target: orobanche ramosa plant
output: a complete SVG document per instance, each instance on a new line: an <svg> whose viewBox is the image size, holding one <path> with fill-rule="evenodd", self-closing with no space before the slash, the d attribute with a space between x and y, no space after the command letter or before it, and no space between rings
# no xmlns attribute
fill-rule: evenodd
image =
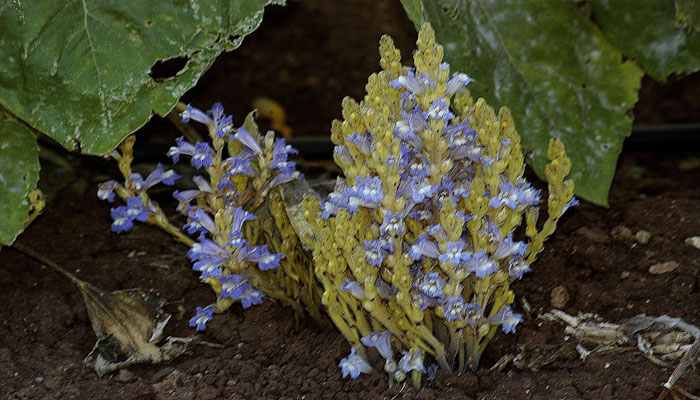
<svg viewBox="0 0 700 400"><path fill-rule="evenodd" d="M381 72L369 76L366 95L360 104L346 97L342 104L344 121L333 121L334 159L345 174L324 203L309 195L304 201L305 219L314 227L315 239L305 241L312 248L316 276L323 286L322 301L330 317L352 347L351 354L339 363L344 376L355 377L372 369L370 362L380 356L391 381L403 381L409 372L418 387L423 373L433 373L438 366L449 371L476 368L485 347L500 327L505 333L514 332L522 317L511 309L514 297L509 285L527 272L566 209L575 204L572 180L564 180L571 166L560 140L550 140L546 173L549 184L548 218L540 228L537 224L541 194L523 178L524 161L519 139L508 108L501 108L498 114L481 99L474 102L465 86L472 80L464 73L450 73L450 66L443 61L443 47L435 43L434 33L429 24L422 25L413 57L415 68L402 66L399 52L388 35L380 39Z"/></svg>
<svg viewBox="0 0 700 400"><path fill-rule="evenodd" d="M299 314L305 311L315 319L321 318L319 310L321 290L314 277L309 257L303 250L286 214L278 188L282 184L301 178L294 163L286 158L297 152L270 131L262 138L251 113L240 128L233 128L231 116L226 116L221 105L217 103L206 113L191 106L182 114L184 123L191 120L207 125L211 142L191 143L181 137L168 153L175 163L187 156L198 173L192 179L193 189L173 192L179 203L177 210L187 217L187 222L181 229L170 222L158 204L149 197L147 190L158 183L173 185L180 176L172 170L164 171L160 164L145 178L132 171L134 137L127 138L111 155L118 160L120 170L125 179L123 185L113 180L101 184L97 194L100 198L113 203L116 193L126 204L112 209L112 230L118 233L130 229L135 221L148 222L160 227L191 248L187 254L193 263L193 269L201 273L201 279L213 288L217 296L215 303L205 307L197 307L197 313L190 321L190 325L201 331L214 313L223 311L235 302L240 302L244 309L262 302L263 297L268 296L290 306ZM188 234L197 237L196 242Z"/></svg>

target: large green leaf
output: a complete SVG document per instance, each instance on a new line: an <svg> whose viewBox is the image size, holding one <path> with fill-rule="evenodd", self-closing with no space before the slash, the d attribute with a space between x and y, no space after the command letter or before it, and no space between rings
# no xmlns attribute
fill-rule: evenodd
<svg viewBox="0 0 700 400"><path fill-rule="evenodd" d="M595 0L590 3L595 17L604 33L626 56L636 59L649 75L657 80L665 80L670 74L697 70L700 66L700 32L684 29L678 26L675 21L676 15L673 0L639 0L633 1ZM697 9L698 0L693 0Z"/></svg>
<svg viewBox="0 0 700 400"><path fill-rule="evenodd" d="M676 18L681 27L687 27L696 31L700 31L700 2L697 0L674 0L676 12Z"/></svg>
<svg viewBox="0 0 700 400"><path fill-rule="evenodd" d="M272 0L211 0L189 1L181 0L147 1L71 0L29 1L0 0L0 103L35 128L47 134L69 149L79 148L88 154L102 154L110 151L124 138L145 123L153 110L162 115L170 111L185 91L192 87L222 51L238 48L244 36L256 29L262 20L263 8ZM163 80L153 79L149 74L156 61L180 58L188 64L174 76Z"/></svg>
<svg viewBox="0 0 700 400"><path fill-rule="evenodd" d="M35 137L25 126L16 122L5 120L0 123L0 244L9 245L13 243L16 237L23 229L31 207L27 198L28 194L36 188L39 170L38 149Z"/></svg>
<svg viewBox="0 0 700 400"><path fill-rule="evenodd" d="M633 62L623 62L621 53L607 41L593 23L566 1L511 0L401 0L409 16L418 27L424 20L431 23L436 32L437 41L445 46L445 57L454 70L464 71L476 80L469 86L475 96L483 97L495 108L505 105L510 107L525 150L529 151L529 161L539 176L543 176L549 137L559 137L564 143L573 163L571 176L575 181L577 195L597 204L605 205L624 137L630 133L632 122L628 114L635 102L643 73Z"/></svg>

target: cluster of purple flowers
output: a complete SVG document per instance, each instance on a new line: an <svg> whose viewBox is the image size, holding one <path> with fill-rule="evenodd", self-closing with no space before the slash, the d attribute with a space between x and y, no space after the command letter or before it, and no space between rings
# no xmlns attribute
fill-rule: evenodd
<svg viewBox="0 0 700 400"><path fill-rule="evenodd" d="M396 364L391 342L392 334L388 331L382 332L372 332L368 335L361 338L361 343L368 348L375 348L380 355L385 360L385 364L384 368L385 372L392 374L405 374L414 370L425 373L427 369L424 367L422 354L419 350L402 352L402 356ZM368 373L372 371L371 365L361 356L357 353L355 348L353 347L350 354L341 360L339 364L344 378L348 376L355 380L362 373Z"/></svg>
<svg viewBox="0 0 700 400"><path fill-rule="evenodd" d="M175 146L171 147L167 154L177 164L182 156L189 156L193 168L206 170L208 176L197 175L192 178L197 188L174 192L173 196L178 200L178 211L187 216L187 223L181 228L191 235L198 235L198 241L193 244L186 255L193 263L193 269L201 273L201 279L217 280L221 288L219 299L229 298L240 301L244 309L261 303L264 293L254 288L251 275L231 271L243 271L253 264L261 271L278 269L283 255L271 252L265 244L260 245L248 243L243 232L244 223L257 218L241 207L249 198L237 192L234 183L237 176L244 176L261 181L263 186L257 195L257 200L263 199L271 188L301 177L294 162L288 160L288 156L297 152L281 138L273 139L274 133L269 132L263 147L260 139L241 127L237 129L233 127L232 117L224 114L222 105L216 102L210 111L204 112L190 105L182 115L183 122L195 121L208 126L211 137L220 140L213 145L207 142L190 143L183 137L178 138ZM146 190L160 182L171 186L180 176L171 170L164 171L160 164L145 180L138 174L128 175L126 188L113 180L100 184L97 197L112 202L116 192L125 198L126 204L112 209L112 230L119 233L132 228L134 220L145 222L160 209L146 195ZM217 305L213 304L204 308L198 307L196 315L190 321L190 325L202 331ZM225 159L223 144L230 141L241 142L239 154L230 154ZM224 210L214 209L212 198L224 200ZM222 221L231 221L229 226L222 226Z"/></svg>
<svg viewBox="0 0 700 400"><path fill-rule="evenodd" d="M299 177L294 162L288 161L288 156L297 152L281 138L276 138L272 149L264 149L256 138L243 127L233 129L232 118L224 115L222 105L217 103L205 113L189 105L182 116L185 122L192 120L205 124L218 137L230 141L235 140L243 145L241 151L222 160L217 157L217 152L211 149L207 143L190 144L181 137L168 153L176 163L181 155L189 155L194 168L209 167L217 163L223 163L226 172L217 181L215 191L205 179L194 179L199 189L174 193L180 204L181 212L188 214L188 224L183 227L191 234L199 232L199 241L193 245L187 255L193 262L193 269L202 273L201 279L218 279L221 286L220 298L238 299L244 309L261 304L264 293L254 288L250 281L251 276L245 274L227 273L226 265L239 266L236 270L246 269L240 266L254 264L262 271L278 269L283 255L270 252L266 245L250 245L244 237L243 230L244 223L257 218L241 207L239 194L235 190L232 179L236 176L259 177L266 168L272 172L272 177L263 190L266 192L273 187ZM232 223L226 230L226 235L219 230L210 214L219 211L190 204L199 197L215 194L221 195L225 202L224 216ZM207 319L207 308L198 309L197 315L190 322L191 326L197 325L197 330L203 329ZM272 151L271 161L265 165L266 151Z"/></svg>
<svg viewBox="0 0 700 400"><path fill-rule="evenodd" d="M158 183L162 183L168 185L174 185L175 181L181 177L172 170L164 171L162 165L158 164L155 170L150 173L145 180L139 173L133 173L126 177L126 185L123 185L114 180L107 181L99 185L98 190L98 198L113 203L115 196L115 191L124 193L126 205L115 207L111 209L111 214L113 221L111 229L116 233L120 233L128 230L133 226L134 220L142 222L146 222L151 214L156 213L156 207L148 198L144 193L150 188Z"/></svg>

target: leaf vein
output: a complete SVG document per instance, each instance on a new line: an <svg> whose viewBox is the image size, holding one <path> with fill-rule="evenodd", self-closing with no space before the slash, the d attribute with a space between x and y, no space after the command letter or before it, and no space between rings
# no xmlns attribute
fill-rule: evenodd
<svg viewBox="0 0 700 400"><path fill-rule="evenodd" d="M88 20L89 10L88 12L86 1L82 0L82 2L84 13L84 22L85 30L88 41L91 51L92 60L94 65L97 77L99 88L99 95L102 108L104 112L103 116L103 120L107 125L111 125L111 119L109 115L108 105L106 101L105 90L104 85L100 71L97 61L96 54L96 50L94 46L92 38L88 26Z"/></svg>

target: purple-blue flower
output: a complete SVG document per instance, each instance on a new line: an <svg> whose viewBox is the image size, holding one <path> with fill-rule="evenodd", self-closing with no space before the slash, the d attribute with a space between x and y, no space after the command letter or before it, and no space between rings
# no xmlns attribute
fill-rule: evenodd
<svg viewBox="0 0 700 400"><path fill-rule="evenodd" d="M347 141L354 144L356 147L363 155L368 156L371 154L372 148L371 144L372 142L372 138L370 134L363 134L361 135L357 133L353 133L347 137Z"/></svg>
<svg viewBox="0 0 700 400"><path fill-rule="evenodd" d="M459 265L468 258L468 253L464 252L464 241L460 239L456 242L448 242L445 244L446 248L446 252L439 255L439 262L450 262L454 267Z"/></svg>
<svg viewBox="0 0 700 400"><path fill-rule="evenodd" d="M127 183L127 184L130 183L135 192L139 192L144 189L145 182L144 181L143 177L138 173L132 173L128 176Z"/></svg>
<svg viewBox="0 0 700 400"><path fill-rule="evenodd" d="M522 279L522 277L525 273L530 271L530 267L524 260L522 255L517 255L510 258L508 262L509 270L509 275L513 278L518 279Z"/></svg>
<svg viewBox="0 0 700 400"><path fill-rule="evenodd" d="M115 196L114 192L115 188L122 187L116 180L110 180L102 183L98 186L98 190L97 194L98 198L102 200L106 200L111 203L114 201L114 196Z"/></svg>
<svg viewBox="0 0 700 400"><path fill-rule="evenodd" d="M239 141L243 144L255 154L258 156L262 155L263 151L258 142L244 127L240 127L237 131L233 138Z"/></svg>
<svg viewBox="0 0 700 400"><path fill-rule="evenodd" d="M253 220L257 217L240 207L234 207L232 210L233 215L232 220L231 232L241 232L243 224L247 221Z"/></svg>
<svg viewBox="0 0 700 400"><path fill-rule="evenodd" d="M481 306L476 303L468 303L460 296L454 296L448 298L444 307L445 311L445 317L448 322L457 319L466 321L475 327L476 321L475 315L481 312Z"/></svg>
<svg viewBox="0 0 700 400"><path fill-rule="evenodd" d="M270 253L266 245L262 245L260 255L258 261L258 266L260 270L264 271L272 269L277 269L283 256L282 254Z"/></svg>
<svg viewBox="0 0 700 400"><path fill-rule="evenodd" d="M335 146L334 151L334 159L338 165L352 165L353 161L352 157L349 151L346 146L343 145L339 146Z"/></svg>
<svg viewBox="0 0 700 400"><path fill-rule="evenodd" d="M474 80L467 75L468 74L462 73L454 73L451 78L447 81L445 89L445 94L450 97L458 91L464 91L463 87L469 83Z"/></svg>
<svg viewBox="0 0 700 400"><path fill-rule="evenodd" d="M414 180L408 184L406 188L403 192L410 192L410 196L415 203L421 203L432 197L436 192L439 186L429 184L424 180L420 181Z"/></svg>
<svg viewBox="0 0 700 400"><path fill-rule="evenodd" d="M425 117L429 117L434 120L443 119L446 123L454 118L454 114L450 111L449 107L443 98L437 98L431 105L428 111L425 115Z"/></svg>
<svg viewBox="0 0 700 400"><path fill-rule="evenodd" d="M179 160L180 155L187 155L191 156L191 163L195 168L210 167L212 162L212 158L214 155L214 151L207 142L198 142L194 145L191 143L184 140L184 137L181 137L176 140L177 146L171 147L167 154L176 164Z"/></svg>
<svg viewBox="0 0 700 400"><path fill-rule="evenodd" d="M143 189L146 190L155 185L161 182L167 185L174 185L175 181L181 177L180 175L176 174L174 170L170 170L164 171L162 165L159 163L154 171L150 173L143 183L144 187Z"/></svg>
<svg viewBox="0 0 700 400"><path fill-rule="evenodd" d="M445 284L445 280L436 272L431 272L425 274L421 282L418 286L418 288L422 293L431 298L438 299L444 298L444 294L443 289Z"/></svg>
<svg viewBox="0 0 700 400"><path fill-rule="evenodd" d="M529 206L537 205L540 201L539 196L539 190L534 189L528 182L522 182L516 186L508 182L500 184L500 191L497 196L490 199L489 206L493 208L499 208L504 205L513 210L520 211Z"/></svg>
<svg viewBox="0 0 700 400"><path fill-rule="evenodd" d="M332 215L336 215L340 209L347 209L349 205L347 196L344 192L346 187L343 183L338 183L334 191L329 194L328 198L322 205L323 212L322 213L321 218L325 220Z"/></svg>
<svg viewBox="0 0 700 400"><path fill-rule="evenodd" d="M370 373L372 370L372 366L358 354L357 355L354 347L353 347L349 356L344 358L340 361L339 366L342 370L343 378L345 378L349 375L353 379L357 379L361 373Z"/></svg>
<svg viewBox="0 0 700 400"><path fill-rule="evenodd" d="M363 288L359 283L346 278L344 282L340 284L339 288L344 291L346 291L355 297L361 300L365 298L365 294Z"/></svg>
<svg viewBox="0 0 700 400"><path fill-rule="evenodd" d="M510 306L506 306L503 311L500 312L489 318L489 322L495 324L501 324L502 330L505 333L514 333L516 329L516 325L522 321L522 315L517 313L513 312Z"/></svg>
<svg viewBox="0 0 700 400"><path fill-rule="evenodd" d="M253 305L258 305L262 304L262 300L265 296L264 293L254 288L249 283L244 285L244 289L242 294L240 298L241 304L243 309L246 309Z"/></svg>
<svg viewBox="0 0 700 400"><path fill-rule="evenodd" d="M178 200L177 212L178 211L182 213L190 209L190 203L193 199L207 193L199 190L186 190L181 192L177 190L173 192L173 197Z"/></svg>
<svg viewBox="0 0 700 400"><path fill-rule="evenodd" d="M274 187L291 181L297 179L303 179L303 175L298 171L294 170L295 166L291 165L286 172L280 171L280 173L276 174L273 179L269 182L265 188L264 187L263 193L265 193Z"/></svg>
<svg viewBox="0 0 700 400"><path fill-rule="evenodd" d="M465 261L462 265L468 273L474 273L478 278L483 279L487 275L489 275L496 271L496 266L494 262L487 257L485 250L480 251L472 254L466 253Z"/></svg>
<svg viewBox="0 0 700 400"><path fill-rule="evenodd" d="M298 151L290 145L287 145L284 138L276 138L273 149L273 157L269 167L273 169L277 169L284 174L291 174L295 171L296 165L295 163L287 160L289 154L298 154Z"/></svg>
<svg viewBox="0 0 700 400"><path fill-rule="evenodd" d="M369 264L377 267L381 266L384 259L389 253L394 250L393 243L379 238L371 241L365 240L363 248L366 252L366 260Z"/></svg>
<svg viewBox="0 0 700 400"><path fill-rule="evenodd" d="M246 153L242 153L234 157L230 157L225 160L226 166L226 172L225 176L228 177L234 175L241 175L254 176L255 174L250 162L250 158Z"/></svg>
<svg viewBox="0 0 700 400"><path fill-rule="evenodd" d="M133 227L133 219L128 214L128 208L125 206L119 206L111 209L111 216L114 221L111 226L111 230L116 233L120 233L126 231L132 227Z"/></svg>
<svg viewBox="0 0 700 400"><path fill-rule="evenodd" d="M401 113L403 119L398 121L394 129L395 135L401 140L409 145L414 149L418 151L423 150L423 142L419 132L425 131L430 129L430 125L423 116L418 110L410 113L403 111Z"/></svg>
<svg viewBox="0 0 700 400"><path fill-rule="evenodd" d="M219 267L227 261L228 261L229 257L214 255L210 255L202 258L195 262L192 269L202 273L201 279L205 279L219 277L221 274L221 270Z"/></svg>
<svg viewBox="0 0 700 400"><path fill-rule="evenodd" d="M496 260L501 260L509 257L515 254L523 255L527 247L525 243L521 241L513 241L512 237L512 233L508 233L504 239L499 243L497 247L492 254L492 258Z"/></svg>
<svg viewBox="0 0 700 400"><path fill-rule="evenodd" d="M196 261L193 266L194 270L202 272L202 279L206 279L212 277L218 277L221 275L221 271L219 267L230 259L229 253L217 243L205 237L201 237L199 242L193 244L187 255L192 261Z"/></svg>
<svg viewBox="0 0 700 400"><path fill-rule="evenodd" d="M436 259L441 256L440 255L439 249L436 243L430 240L426 234L421 234L416 240L414 244L409 248L409 254L413 260L418 260L422 257L426 257Z"/></svg>
<svg viewBox="0 0 700 400"><path fill-rule="evenodd" d="M133 197L127 197L126 201L127 205L127 214L132 220L135 219L141 222L146 222L148 218L152 211L144 205L142 199L138 195Z"/></svg>
<svg viewBox="0 0 700 400"><path fill-rule="evenodd" d="M244 239L241 231L234 231L230 232L228 237L229 241L225 244L236 248L240 248L246 245L247 245L247 240Z"/></svg>
<svg viewBox="0 0 700 400"><path fill-rule="evenodd" d="M376 207L381 204L381 202L384 196L381 179L378 177L372 177L368 175L364 178L356 176L356 184L350 188L349 193L350 198L349 202L352 207L353 200L359 205L367 207Z"/></svg>
<svg viewBox="0 0 700 400"><path fill-rule="evenodd" d="M233 275L223 276L219 277L219 281L222 285L221 290L221 298L227 298L240 299L243 295L246 289L244 286L248 281L249 277L248 275L240 274L231 274Z"/></svg>
<svg viewBox="0 0 700 400"><path fill-rule="evenodd" d="M217 102L211 107L213 108L206 113L211 115L213 121L209 125L214 127L217 137L225 137L233 129L232 122L232 116L225 116L222 104Z"/></svg>
<svg viewBox="0 0 700 400"><path fill-rule="evenodd" d="M562 213L566 212L570 207L575 207L579 205L580 205L580 201L575 197L571 197L573 198L562 208Z"/></svg>
<svg viewBox="0 0 700 400"><path fill-rule="evenodd" d="M393 352L391 346L391 334L389 331L377 332L373 332L368 335L361 338L361 342L368 347L375 347L382 357L386 360L393 360Z"/></svg>
<svg viewBox="0 0 700 400"><path fill-rule="evenodd" d="M415 75L413 69L409 69L406 76L401 76L389 83L389 86L398 89L403 87L405 88L414 94L418 95L426 93L428 88L434 88L436 85L426 73L421 73L417 78Z"/></svg>
<svg viewBox="0 0 700 400"><path fill-rule="evenodd" d="M419 152L409 150L406 146L402 146L401 149L402 150L400 167L402 168L402 179L406 180L408 184L413 184L416 182L422 182L426 177L430 176L430 166L428 160ZM411 186L406 185L404 191L408 190Z"/></svg>
<svg viewBox="0 0 700 400"><path fill-rule="evenodd" d="M196 315L190 319L189 323L190 327L196 327L196 331L201 331L205 329L207 322L212 319L214 310L217 305L213 304L203 308L201 307L196 307Z"/></svg>
<svg viewBox="0 0 700 400"><path fill-rule="evenodd" d="M405 225L403 221L406 214L408 208L398 215L394 214L392 211L387 210L382 223L380 226L380 235L383 236L388 233L391 235L403 235L405 232Z"/></svg>
<svg viewBox="0 0 700 400"><path fill-rule="evenodd" d="M438 303L436 299L427 296L421 292L417 292L413 294L412 302L418 306L419 311L423 311L428 308L436 306Z"/></svg>
<svg viewBox="0 0 700 400"><path fill-rule="evenodd" d="M426 371L424 367L422 358L420 350L416 349L413 353L403 352L403 357L399 360L398 367L401 370L406 373L414 370L425 373Z"/></svg>
<svg viewBox="0 0 700 400"><path fill-rule="evenodd" d="M261 253L262 255L262 250L261 246L251 246L246 245L239 248L237 257L240 262L245 261L253 263L257 263L259 260Z"/></svg>
<svg viewBox="0 0 700 400"><path fill-rule="evenodd" d="M213 123L212 119L206 114L200 110L194 107L189 103L186 110L181 114L182 122L188 123L191 119L198 122L208 125L212 125Z"/></svg>
<svg viewBox="0 0 700 400"><path fill-rule="evenodd" d="M182 227L187 230L188 234L194 234L195 232L208 233L218 233L218 229L217 229L213 219L201 208L199 208L194 211L190 211L188 214L190 221Z"/></svg>

